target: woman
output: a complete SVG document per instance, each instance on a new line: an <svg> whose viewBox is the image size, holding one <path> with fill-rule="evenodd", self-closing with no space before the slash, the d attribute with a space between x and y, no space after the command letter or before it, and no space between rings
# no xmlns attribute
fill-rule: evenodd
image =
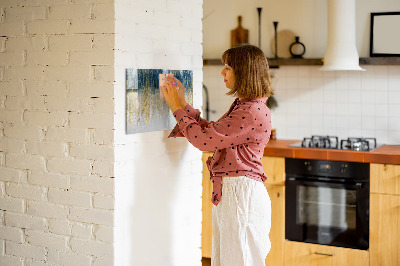
<svg viewBox="0 0 400 266"><path fill-rule="evenodd" d="M222 61L225 65L221 72L226 86L229 90L228 95L232 95L237 97L228 111L217 122L209 122L200 117L200 111L194 109L185 102L183 85L176 78L168 77L168 82L161 88L166 100L178 123L169 137L186 137L191 144L202 151L214 151L213 157L208 158L207 164L213 184L213 193L212 197L213 207L213 238L212 265L232 266L237 265L265 265L265 259L270 249L269 235L271 219L271 203L266 189L263 183L266 179L261 162L264 149L269 140L271 127L270 111L266 105L266 100L272 93L268 64L265 56L259 48L251 45L244 45L226 50L222 56Z"/></svg>

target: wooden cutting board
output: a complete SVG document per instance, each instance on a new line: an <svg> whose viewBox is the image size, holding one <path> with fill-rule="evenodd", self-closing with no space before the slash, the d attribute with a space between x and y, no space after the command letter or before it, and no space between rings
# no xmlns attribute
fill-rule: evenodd
<svg viewBox="0 0 400 266"><path fill-rule="evenodd" d="M237 29L231 30L231 48L235 47L239 44L241 44L248 43L249 37L249 31L241 26L242 17L240 16L238 16L238 27L236 28Z"/></svg>

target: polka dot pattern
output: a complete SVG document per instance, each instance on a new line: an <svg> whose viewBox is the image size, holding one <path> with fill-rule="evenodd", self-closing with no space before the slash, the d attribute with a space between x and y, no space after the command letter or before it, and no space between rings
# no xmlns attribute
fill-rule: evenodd
<svg viewBox="0 0 400 266"><path fill-rule="evenodd" d="M214 205L217 205L221 199L221 181L224 176L246 176L252 179L264 182L267 178L264 172L261 162L263 155L263 151L269 140L269 134L271 127L270 111L266 106L267 97L264 98L235 100L228 111L217 122L209 122L200 117L200 111L188 105L184 109L180 109L174 112L174 116L178 123L172 131L169 137L186 137L193 146L203 151L215 151L214 155L207 160L207 166L210 173L210 178L213 184L213 190L212 201Z"/></svg>

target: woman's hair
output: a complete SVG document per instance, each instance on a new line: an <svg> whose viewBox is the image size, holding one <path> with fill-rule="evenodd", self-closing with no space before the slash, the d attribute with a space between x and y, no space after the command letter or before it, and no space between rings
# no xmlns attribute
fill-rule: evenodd
<svg viewBox="0 0 400 266"><path fill-rule="evenodd" d="M252 99L262 97L268 97L273 95L269 70L268 62L262 50L255 46L251 45L241 45L234 48L231 48L225 51L222 56L222 62L233 69L235 77L235 81L234 88L229 91L226 95L233 95L240 98L250 98Z"/></svg>

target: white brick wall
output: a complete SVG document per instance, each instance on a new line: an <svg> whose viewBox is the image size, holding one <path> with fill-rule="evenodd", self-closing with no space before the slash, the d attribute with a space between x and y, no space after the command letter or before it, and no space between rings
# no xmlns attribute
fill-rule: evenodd
<svg viewBox="0 0 400 266"><path fill-rule="evenodd" d="M148 68L191 69L194 74L194 107L201 107L202 59L202 0L159 0L155 1L99 0L1 0L0 5L0 138L0 261L6 265L42 265L46 264L77 265L142 265L147 258L152 257L151 265L201 265L200 240L201 206L201 153L192 147L183 139L167 139L167 131L125 136L125 99L124 74L127 67ZM119 183L114 194L114 176ZM191 214L187 213L187 204L191 205ZM114 226L119 234L114 237ZM118 254L114 257L114 244ZM119 8L114 14L114 6Z"/></svg>
<svg viewBox="0 0 400 266"><path fill-rule="evenodd" d="M198 109L202 104L202 0L157 0L153 1L141 0L116 0L115 52L115 116L114 120L115 134L115 159L114 172L116 184L115 191L115 233L114 237L115 249L114 264L126 266L135 265L201 265L201 189L202 173L201 152L189 145L186 139L167 139L170 130L130 135L125 135L125 68L147 68L186 69L193 70L194 106ZM95 233L98 238L99 229ZM108 233L107 240L112 236Z"/></svg>
<svg viewBox="0 0 400 266"><path fill-rule="evenodd" d="M48 261L51 263L63 265L78 265L87 266L91 265L91 260L92 262L91 256L82 254L80 253L69 252L65 252L54 250L49 250L48 255Z"/></svg>
<svg viewBox="0 0 400 266"><path fill-rule="evenodd" d="M113 115L114 111L114 0L84 0L80 1L64 0L1 0L0 5L0 102L0 265L112 265L113 255L114 177L113 165L114 159Z"/></svg>
<svg viewBox="0 0 400 266"><path fill-rule="evenodd" d="M33 216L24 214L20 214L11 212L7 212L5 215L5 225L8 226L16 228L20 228L36 230L42 230L42 231L48 228L48 223L50 222L46 219L42 217Z"/></svg>
<svg viewBox="0 0 400 266"><path fill-rule="evenodd" d="M25 243L21 244L13 241L6 241L5 244L5 254L8 255L13 256L17 258L20 257L28 259L33 259L39 261L44 261L46 258L46 249L43 247L34 246L27 243Z"/></svg>

